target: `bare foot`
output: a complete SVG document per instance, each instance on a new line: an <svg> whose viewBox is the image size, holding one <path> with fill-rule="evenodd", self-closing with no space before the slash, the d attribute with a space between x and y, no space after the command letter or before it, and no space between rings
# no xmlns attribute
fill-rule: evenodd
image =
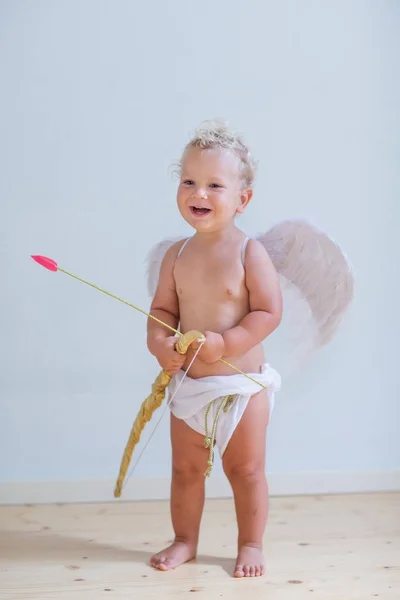
<svg viewBox="0 0 400 600"><path fill-rule="evenodd" d="M186 542L176 541L167 548L152 557L150 561L151 566L157 569L164 571L176 568L182 564L191 560L196 557L196 545Z"/></svg>
<svg viewBox="0 0 400 600"><path fill-rule="evenodd" d="M265 571L264 560L261 548L257 547L244 545L240 548L234 572L234 577L240 578L243 577L255 577L262 576Z"/></svg>

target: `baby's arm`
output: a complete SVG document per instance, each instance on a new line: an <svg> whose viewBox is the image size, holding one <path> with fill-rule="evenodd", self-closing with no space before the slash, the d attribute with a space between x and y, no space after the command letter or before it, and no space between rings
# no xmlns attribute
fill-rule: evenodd
<svg viewBox="0 0 400 600"><path fill-rule="evenodd" d="M161 266L158 284L150 309L150 314L177 330L179 323L179 305L173 273L174 266L180 243L176 243L166 253ZM171 372L175 372L180 369L185 359L185 357L178 354L174 349L176 340L173 333L167 328L149 317L147 327L147 343L149 351L156 357L160 365L165 369Z"/></svg>
<svg viewBox="0 0 400 600"><path fill-rule="evenodd" d="M224 342L224 356L242 355L261 342L275 330L281 322L282 314L282 295L279 280L274 266L267 252L261 243L256 240L250 240L247 247L245 264L246 278L246 284L249 294L250 311L236 327L228 330L222 335Z"/></svg>

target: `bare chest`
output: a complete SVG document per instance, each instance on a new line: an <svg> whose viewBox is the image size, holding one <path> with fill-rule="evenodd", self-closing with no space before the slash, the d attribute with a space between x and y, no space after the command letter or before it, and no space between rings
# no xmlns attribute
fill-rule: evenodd
<svg viewBox="0 0 400 600"><path fill-rule="evenodd" d="M245 283L245 273L242 265L239 259L224 256L215 258L203 259L200 257L196 257L191 260L182 260L176 265L174 274L175 278L177 294L180 301L193 301L200 298L207 303L223 302L243 302L247 297L247 291Z"/></svg>

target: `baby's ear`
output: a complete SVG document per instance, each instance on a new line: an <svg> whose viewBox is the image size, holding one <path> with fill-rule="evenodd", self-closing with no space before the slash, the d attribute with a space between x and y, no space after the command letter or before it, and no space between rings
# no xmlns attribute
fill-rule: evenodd
<svg viewBox="0 0 400 600"><path fill-rule="evenodd" d="M240 203L237 209L238 214L239 213L243 213L251 199L253 194L253 190L251 188L247 188L247 189L242 190L240 196Z"/></svg>

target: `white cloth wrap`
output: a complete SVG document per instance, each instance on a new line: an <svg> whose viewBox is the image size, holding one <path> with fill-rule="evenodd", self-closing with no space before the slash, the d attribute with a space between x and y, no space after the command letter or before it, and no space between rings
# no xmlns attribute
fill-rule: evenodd
<svg viewBox="0 0 400 600"><path fill-rule="evenodd" d="M208 414L209 432L211 428L219 405L219 400L228 395L237 396L227 412L221 411L218 421L216 433L216 443L221 457L222 456L234 431L240 420L251 397L263 389L258 384L241 374L211 376L195 379L185 376L184 371L179 371L172 379L168 387L170 407L172 414L177 418L185 421L192 429L205 436L205 416L208 405L213 402ZM268 398L270 415L273 409L275 392L279 391L281 384L281 376L268 364L263 364L260 373L249 373L248 375L265 386Z"/></svg>

